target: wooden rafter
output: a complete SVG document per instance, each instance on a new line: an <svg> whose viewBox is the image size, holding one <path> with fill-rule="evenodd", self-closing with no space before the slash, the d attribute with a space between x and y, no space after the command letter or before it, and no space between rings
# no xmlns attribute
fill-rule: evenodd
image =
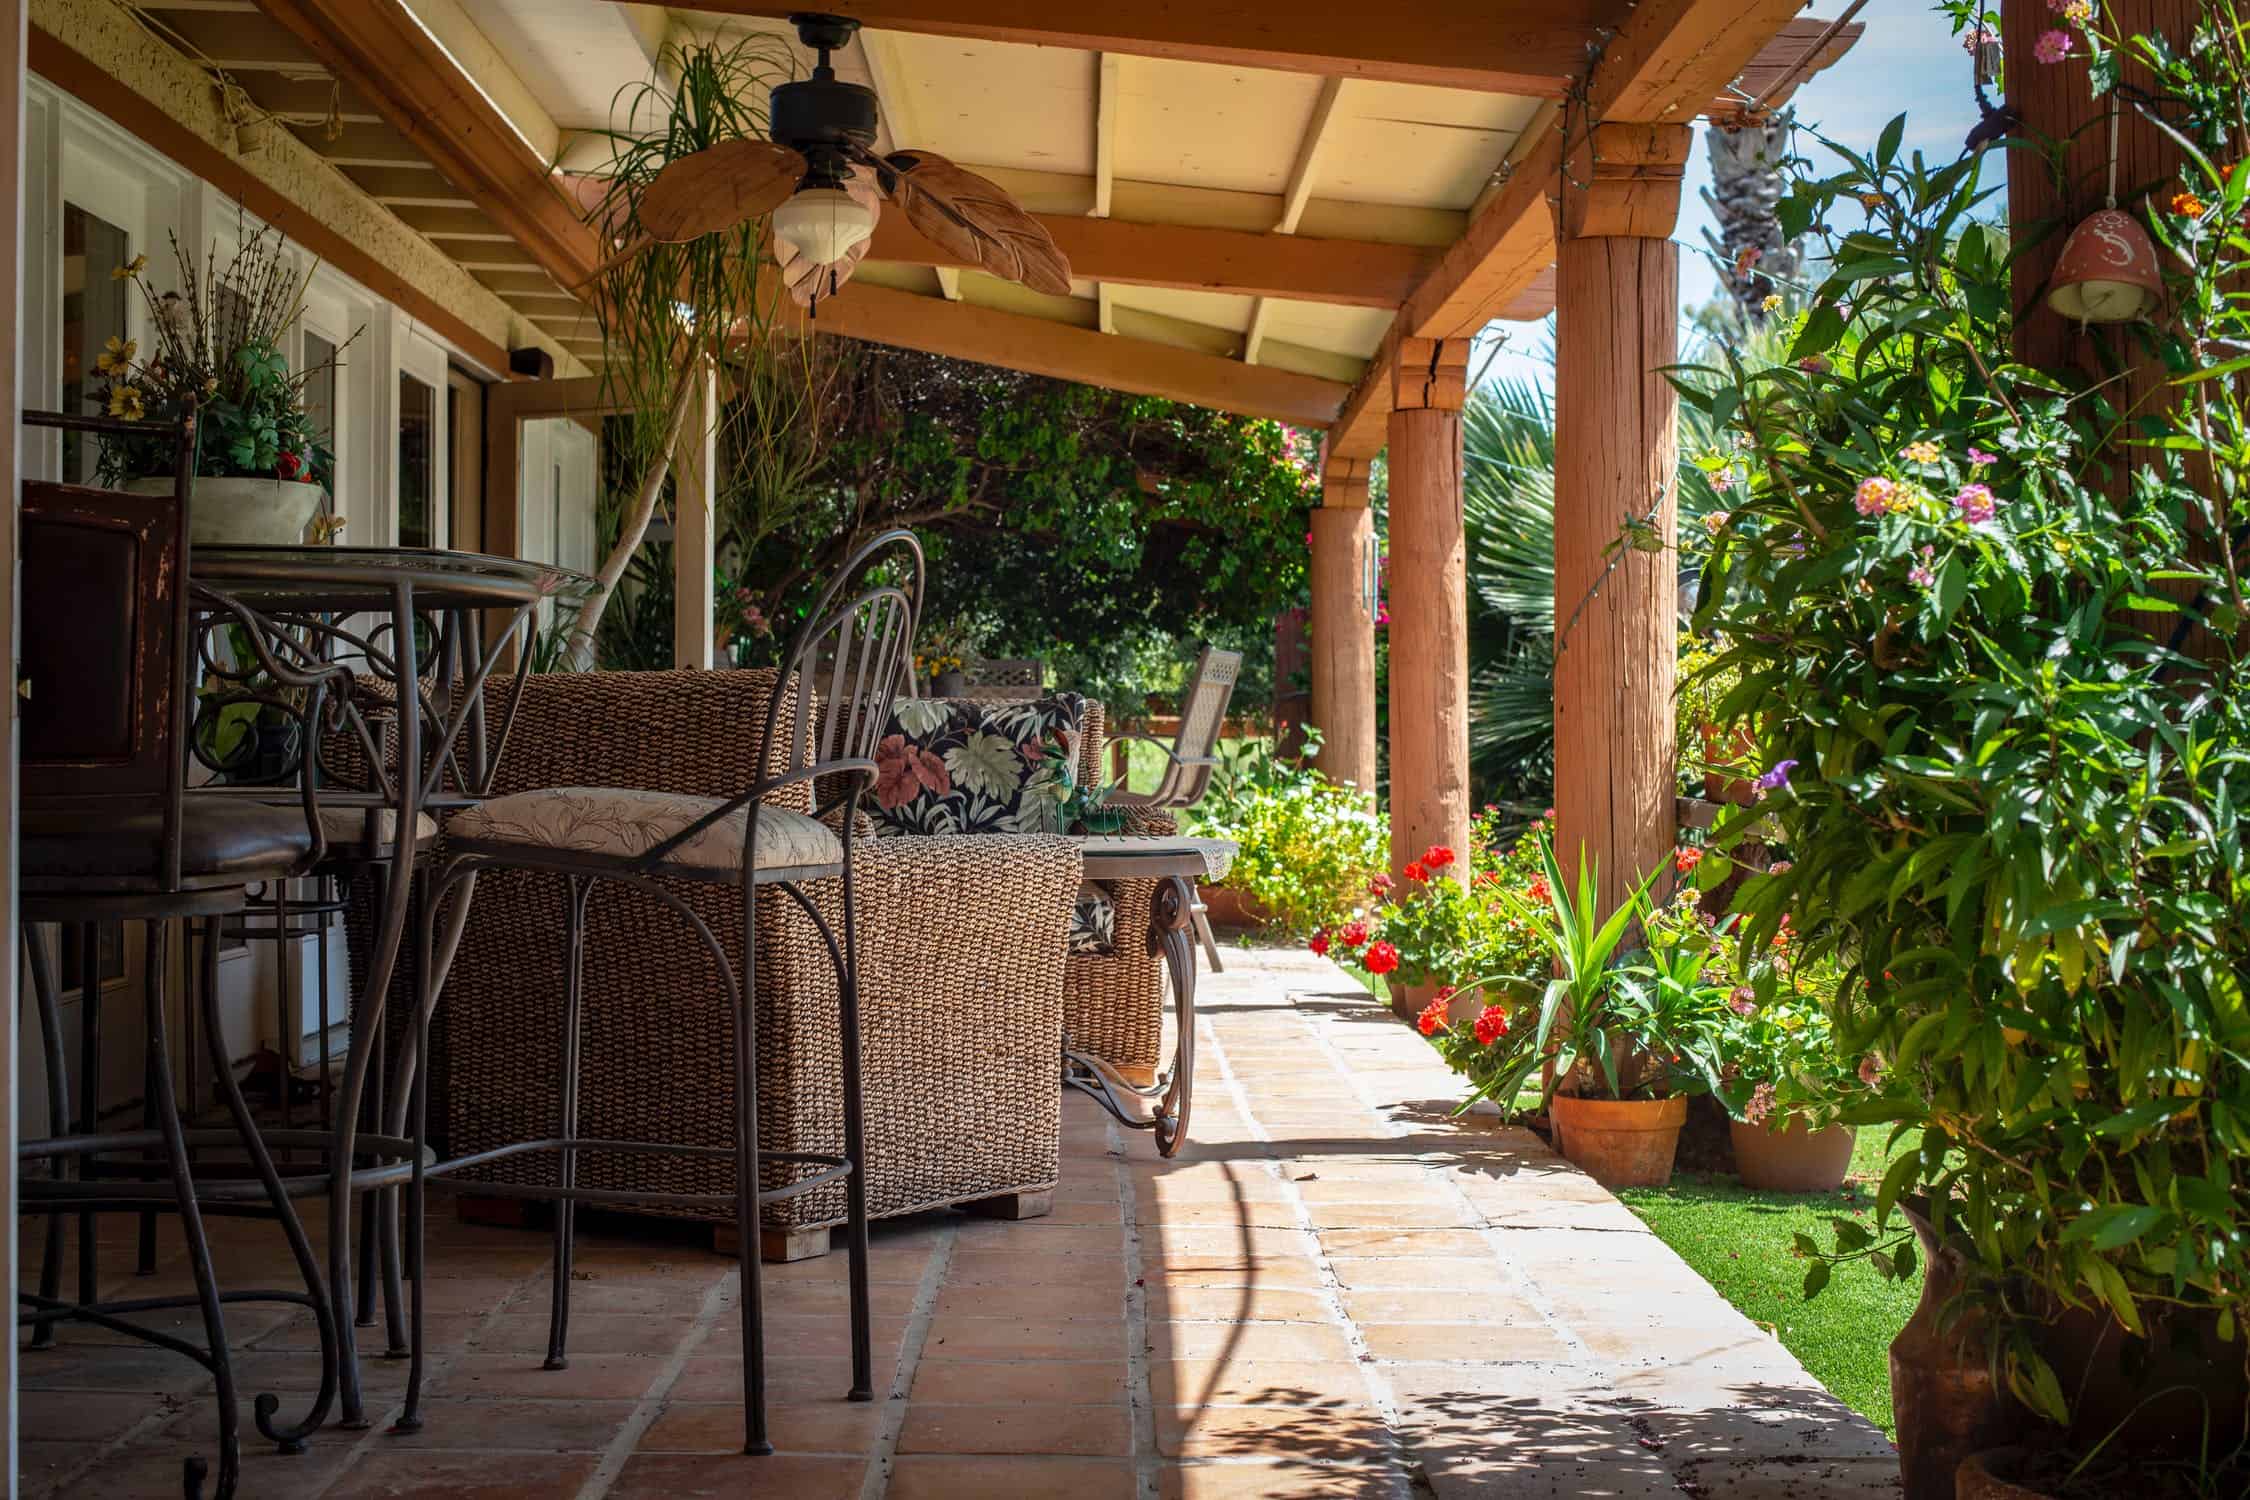
<svg viewBox="0 0 2250 1500"><path fill-rule="evenodd" d="M1435 261L1434 253L1421 247L1262 234L1065 215L1037 215L1082 279L1371 307L1396 307ZM902 214L887 211L879 218L869 255L873 260L937 266L962 264L909 226Z"/></svg>
<svg viewBox="0 0 2250 1500"><path fill-rule="evenodd" d="M1094 200L1090 212L1093 217L1107 218L1111 212L1121 104L1121 88L1124 59L1120 54L1106 53L1098 59L1097 86Z"/></svg>
<svg viewBox="0 0 2250 1500"><path fill-rule="evenodd" d="M1407 12L1330 0L1215 0L1193 5L1171 0L1107 0L1099 7L1058 5L1049 0L870 0L838 7L873 29L981 39L1538 96L1559 95L1606 30L1619 25L1633 8L1623 0L1423 0ZM783 0L690 0L683 8L733 15L784 17L797 7Z"/></svg>
<svg viewBox="0 0 2250 1500"><path fill-rule="evenodd" d="M555 186L547 164L402 0L260 0L261 7L339 78L364 97L451 182L566 287L584 283L601 261L599 240ZM443 197L427 200L430 206L444 206Z"/></svg>
<svg viewBox="0 0 2250 1500"><path fill-rule="evenodd" d="M1553 269L1556 231L1550 199L1562 169L1566 131L1584 137L1593 123L1685 125L1772 45L1796 57L1804 42L1775 42L1799 7L1800 0L1643 0L1588 70L1584 106L1560 113L1554 130L1519 158L1506 185L1473 217L1468 229L1415 288L1331 433L1330 452L1346 458L1370 457L1382 447L1391 398L1389 374L1403 339L1471 337Z"/></svg>
<svg viewBox="0 0 2250 1500"><path fill-rule="evenodd" d="M815 331L907 348L1301 425L1324 426L1335 419L1348 388L1345 384L1268 367L1246 367L1232 358L1124 337L1106 337L1095 329L854 282L820 305L816 320L802 326Z"/></svg>
<svg viewBox="0 0 2250 1500"><path fill-rule="evenodd" d="M1282 210L1272 233L1288 237L1296 233L1311 195L1331 123L1348 81L1341 77L1326 78L1305 129L1284 190ZM1243 359L1246 364L1258 364L1271 316L1270 298L1261 295L1254 304L1244 340Z"/></svg>

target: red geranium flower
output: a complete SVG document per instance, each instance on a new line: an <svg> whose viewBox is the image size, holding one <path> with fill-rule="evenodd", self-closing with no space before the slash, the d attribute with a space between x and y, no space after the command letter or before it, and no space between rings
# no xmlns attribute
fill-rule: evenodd
<svg viewBox="0 0 2250 1500"><path fill-rule="evenodd" d="M1441 869L1455 862L1456 856L1452 848L1442 845L1433 845L1424 854L1422 862L1429 870Z"/></svg>
<svg viewBox="0 0 2250 1500"><path fill-rule="evenodd" d="M1410 861L1405 866L1403 872L1406 879L1416 882L1426 882L1429 877L1429 870L1419 861Z"/></svg>
<svg viewBox="0 0 2250 1500"><path fill-rule="evenodd" d="M1496 871L1488 870L1478 873L1474 878L1471 884L1477 887L1484 887L1499 884L1501 875Z"/></svg>
<svg viewBox="0 0 2250 1500"><path fill-rule="evenodd" d="M1550 891L1543 877L1536 877L1524 893L1527 900L1536 903L1544 903L1550 898Z"/></svg>
<svg viewBox="0 0 2250 1500"><path fill-rule="evenodd" d="M1309 939L1308 946L1311 952L1317 956L1326 956L1330 946L1330 939L1325 929L1319 929Z"/></svg>
<svg viewBox="0 0 2250 1500"><path fill-rule="evenodd" d="M1378 940L1368 946L1364 959L1364 964L1369 973L1380 976L1392 972L1398 967L1399 955L1395 946L1388 941Z"/></svg>
<svg viewBox="0 0 2250 1500"><path fill-rule="evenodd" d="M1678 872L1685 873L1693 871L1702 860L1704 852L1701 848L1692 846L1682 846L1675 851L1675 867Z"/></svg>
<svg viewBox="0 0 2250 1500"><path fill-rule="evenodd" d="M298 455L293 452L284 451L279 456L277 467L278 476L284 480L293 480L297 478L303 466Z"/></svg>
<svg viewBox="0 0 2250 1500"><path fill-rule="evenodd" d="M1474 1034L1479 1044L1489 1046L1510 1031L1510 1024L1506 1011L1501 1006L1490 1006L1483 1010L1475 1023Z"/></svg>
<svg viewBox="0 0 2250 1500"><path fill-rule="evenodd" d="M1368 942L1369 933L1366 924L1362 921L1355 919L1344 926L1334 937L1348 951L1356 950Z"/></svg>
<svg viewBox="0 0 2250 1500"><path fill-rule="evenodd" d="M1434 999L1423 1008L1417 1018L1416 1025L1421 1034L1429 1036L1446 1025L1448 1020L1445 997L1441 994L1439 998Z"/></svg>
<svg viewBox="0 0 2250 1500"><path fill-rule="evenodd" d="M1436 992L1436 998L1441 1001L1450 1000L1457 992L1455 986L1448 984L1440 986Z"/></svg>

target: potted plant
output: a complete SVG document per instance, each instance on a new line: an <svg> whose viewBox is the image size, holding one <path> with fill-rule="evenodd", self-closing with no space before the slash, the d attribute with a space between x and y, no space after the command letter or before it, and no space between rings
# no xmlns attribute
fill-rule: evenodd
<svg viewBox="0 0 2250 1500"><path fill-rule="evenodd" d="M1536 895L1503 890L1500 898L1526 920L1548 948L1555 975L1540 986L1513 979L1493 986L1527 999L1533 1034L1512 1084L1519 1089L1534 1068L1545 1074L1544 1095L1562 1153L1607 1187L1659 1186L1668 1181L1689 1096L1710 1086L1718 1067L1712 1041L1721 992L1702 974L1710 945L1699 929L1692 939L1678 928L1655 923L1648 893L1658 872L1643 878L1613 912L1600 915L1595 871L1583 855L1575 888L1566 885L1545 827L1536 836L1543 874ZM1492 1092L1511 1087L1502 1075Z"/></svg>
<svg viewBox="0 0 2250 1500"><path fill-rule="evenodd" d="M200 265L173 239L181 290L158 293L147 281L145 254L112 274L134 282L146 306L152 346L145 356L137 341L114 338L96 360L95 397L112 417L175 420L192 407L200 429L190 536L195 544L296 545L313 533L332 482L332 454L306 413L306 381L335 365L334 357L317 367L291 372L282 343L299 318L313 267L293 268L279 232L259 228L221 268L215 247ZM160 435L119 437L103 434L96 475L101 484L144 493L169 492L174 486L172 445ZM334 535L333 523L317 528L320 541Z"/></svg>
<svg viewBox="0 0 2250 1500"><path fill-rule="evenodd" d="M1838 1047L1827 1008L1838 974L1832 957L1802 963L1792 952L1792 929L1782 925L1761 947L1743 937L1741 918L1729 915L1715 923L1713 960L1707 972L1726 992L1716 1031L1720 1100L1728 1111L1737 1172L1746 1188L1787 1193L1830 1192L1841 1186L1848 1172L1857 1131L1841 1117L1863 1091L1859 1060Z"/></svg>
<svg viewBox="0 0 2250 1500"><path fill-rule="evenodd" d="M1974 1313L1974 1360L2047 1429L2042 1444L2112 1442L2120 1455L2240 1441L2250 1398L2250 1284L2238 1262L2250 1225L2250 1004L2241 768L2250 758L2243 536L2250 519L2250 413L2238 396L2250 311L2235 289L2250 257L2239 227L2250 207L2239 32L2196 39L2101 41L2100 87L2128 65L2146 86L2098 106L2153 115L2184 161L2179 178L2131 206L2164 249L2165 316L2107 347L2153 362L2154 386L2017 363L2011 262L2039 225L2009 237L1981 223L1988 162L1975 154L1939 165L1902 150L1903 117L1875 145L1799 175L1777 210L1785 235L1814 234L1827 279L1809 291L1787 363L1753 372L1732 360L1681 386L1747 454L1747 475L1704 563L1694 623L1740 676L1726 709L1757 705L1767 755L1761 805L1721 821L1721 844L1755 815L1780 825L1793 865L1746 882L1736 899L1754 943L1792 917L1805 952L1837 956L1844 973L1828 1011L1845 1052L1867 1058L1872 1093L1846 1120L1919 1127L1920 1145L1894 1158L1876 1199L1879 1222L1915 1197L1927 1205L1933 1244L1961 1261L1960 1311ZM1951 1454L1902 1400L1899 1432L1911 1500L1951 1494Z"/></svg>
<svg viewBox="0 0 2250 1500"><path fill-rule="evenodd" d="M1711 642L1685 634L1680 638L1676 680L1676 742L1688 770L1701 773L1706 798L1712 802L1746 805L1756 800L1751 778L1758 771L1756 731L1746 718L1727 716L1725 707L1740 679L1732 668L1724 664Z"/></svg>
<svg viewBox="0 0 2250 1500"><path fill-rule="evenodd" d="M929 683L932 697L951 697L960 695L966 687L964 668L973 651L971 633L966 626L956 621L925 629L923 643L918 647L915 658L916 675Z"/></svg>

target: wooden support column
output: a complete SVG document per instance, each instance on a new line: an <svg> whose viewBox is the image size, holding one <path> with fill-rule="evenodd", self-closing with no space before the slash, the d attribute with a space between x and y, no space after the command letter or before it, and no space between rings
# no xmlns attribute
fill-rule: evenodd
<svg viewBox="0 0 2250 1500"><path fill-rule="evenodd" d="M1374 636L1376 546L1368 495L1368 461L1328 459L1324 469L1322 505L1311 513L1311 717L1324 736L1317 767L1330 778L1373 793L1377 784L1377 743Z"/></svg>
<svg viewBox="0 0 2250 1500"><path fill-rule="evenodd" d="M1685 126L1596 126L1563 174L1558 222L1555 515L1557 655L1555 677L1557 854L1567 876L1575 880L1580 855L1597 864L1604 909L1670 856L1675 838L1676 429L1677 397L1661 372L1677 361L1678 251L1667 237L1676 219L1680 176L1692 132ZM1620 537L1628 516L1662 540L1658 553L1623 546Z"/></svg>
<svg viewBox="0 0 2250 1500"><path fill-rule="evenodd" d="M1394 873L1433 845L1445 845L1463 854L1443 874L1465 880L1469 828L1467 611L1462 486L1464 452L1460 411L1466 394L1468 339L1400 339L1388 433L1389 475L1389 721L1391 844Z"/></svg>
<svg viewBox="0 0 2250 1500"><path fill-rule="evenodd" d="M715 368L707 366L694 378L698 383L679 442L675 465L674 563L675 567L674 655L676 667L709 669L714 666L715 570L718 400Z"/></svg>

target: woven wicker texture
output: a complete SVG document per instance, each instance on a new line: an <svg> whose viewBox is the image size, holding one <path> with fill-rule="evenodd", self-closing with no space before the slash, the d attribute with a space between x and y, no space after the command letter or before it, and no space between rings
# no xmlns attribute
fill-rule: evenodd
<svg viewBox="0 0 2250 1500"><path fill-rule="evenodd" d="M1059 1148L1058 1058L1064 935L1080 862L1068 839L1004 837L856 840L870 1213L881 1216L1053 1185ZM580 1130L585 1136L723 1145L732 1139L732 1021L718 969L680 917L640 891L609 885L589 908ZM447 1149L456 1154L555 1132L563 887L559 878L507 871L483 876L443 1006ZM496 792L557 784L608 784L703 795L734 795L756 778L753 742L773 673L688 671L535 677L514 723ZM842 1139L840 1041L833 974L814 927L779 890L759 894L758 1056L762 1146L769 1151L838 1152ZM726 1194L733 1187L730 1162L649 1155L582 1158L584 1185ZM740 895L734 887L681 883L670 886L705 920L740 970ZM768 1208L768 1227L808 1228L843 1220L841 1185ZM554 1162L528 1156L494 1166L493 1180L553 1181ZM840 881L806 888L829 921L840 924ZM778 1185L791 1169L771 1163L765 1185Z"/></svg>
<svg viewBox="0 0 2250 1500"><path fill-rule="evenodd" d="M1162 1044L1164 985L1161 961L1149 952L1148 936L1153 902L1160 881L1108 881L1117 910L1113 953L1067 955L1064 984L1064 1024L1074 1049L1094 1054L1125 1068L1149 1068L1159 1063ZM1106 711L1097 700L1086 704L1079 773L1082 781L1097 785L1107 779ZM1133 808L1124 831L1138 833L1177 833L1177 824L1168 814Z"/></svg>

